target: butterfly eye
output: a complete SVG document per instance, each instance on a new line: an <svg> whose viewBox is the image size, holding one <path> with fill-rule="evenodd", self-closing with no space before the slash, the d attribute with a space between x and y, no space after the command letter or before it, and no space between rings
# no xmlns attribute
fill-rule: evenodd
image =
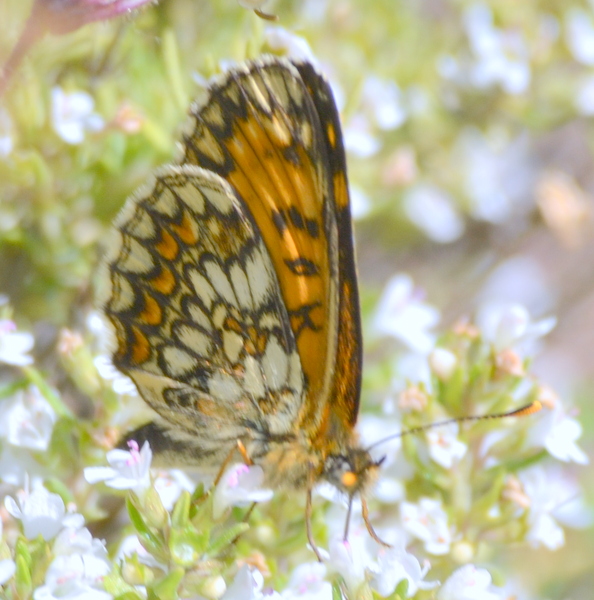
<svg viewBox="0 0 594 600"><path fill-rule="evenodd" d="M341 479L342 484L347 488L349 488L355 485L356 483L358 478L356 474L351 471L347 471L342 474Z"/></svg>

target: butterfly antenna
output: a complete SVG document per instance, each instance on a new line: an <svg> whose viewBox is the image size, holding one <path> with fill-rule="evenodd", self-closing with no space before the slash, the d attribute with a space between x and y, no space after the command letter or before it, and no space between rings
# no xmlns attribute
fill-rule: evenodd
<svg viewBox="0 0 594 600"><path fill-rule="evenodd" d="M386 442L403 437L407 435L417 434L434 428L456 423L485 420L500 419L510 417L520 417L534 414L542 409L542 403L536 400L527 405L509 412L483 415L474 415L458 417L419 426L394 434L375 442L366 449L368 451Z"/></svg>

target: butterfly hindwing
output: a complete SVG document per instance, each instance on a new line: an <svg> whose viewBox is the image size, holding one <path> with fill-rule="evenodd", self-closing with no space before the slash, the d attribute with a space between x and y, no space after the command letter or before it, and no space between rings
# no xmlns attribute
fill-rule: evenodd
<svg viewBox="0 0 594 600"><path fill-rule="evenodd" d="M286 433L301 409L304 380L298 352L271 259L248 210L229 184L213 173L195 166L168 167L158 174L152 189L129 200L117 221L107 260L112 290L104 310L115 328L117 344L113 364L133 379L145 401L165 420L159 425L151 425L153 439L167 430L169 438L192 440L197 456L221 449L221 442L228 442L227 450L249 430L264 437Z"/></svg>

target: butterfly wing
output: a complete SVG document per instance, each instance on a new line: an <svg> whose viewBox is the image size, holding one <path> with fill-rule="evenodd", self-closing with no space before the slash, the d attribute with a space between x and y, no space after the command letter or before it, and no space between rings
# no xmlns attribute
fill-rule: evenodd
<svg viewBox="0 0 594 600"><path fill-rule="evenodd" d="M165 454L170 464L218 464L238 439L245 439L246 431L265 440L288 432L302 405L304 378L292 330L272 261L247 207L227 182L213 173L194 166L187 165L163 169L149 188L130 199L117 219L106 262L110 284L104 311L115 328L117 347L113 356L114 365L132 378L146 402L163 418L127 436L138 441L149 439L155 452Z"/></svg>
<svg viewBox="0 0 594 600"><path fill-rule="evenodd" d="M282 59L269 57L234 70L210 88L207 101L192 108L192 128L184 138L184 161L210 169L229 181L248 205L272 259L306 379L306 400L295 428L308 431L314 446L327 447L328 438L344 432L348 435L357 417L361 363L361 336L344 153L338 115L329 85L309 64L294 64Z"/></svg>

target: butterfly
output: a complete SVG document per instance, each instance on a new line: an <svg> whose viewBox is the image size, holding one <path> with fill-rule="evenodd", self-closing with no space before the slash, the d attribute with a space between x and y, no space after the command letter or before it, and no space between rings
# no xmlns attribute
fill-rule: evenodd
<svg viewBox="0 0 594 600"><path fill-rule="evenodd" d="M372 482L379 465L359 443L354 429L359 409L362 361L362 336L344 147L338 112L329 83L310 63L267 57L237 66L210 85L206 99L192 106L183 139L183 157L179 163L159 169L148 184L129 199L114 223L105 261L108 283L103 308L115 331L114 365L133 380L140 394L159 417L126 435L126 440L149 441L157 464L217 469L238 446L246 458L263 468L267 487L307 491L307 533L314 549L310 523L312 489L317 482L328 481L352 500ZM368 511L363 497L365 521Z"/></svg>

